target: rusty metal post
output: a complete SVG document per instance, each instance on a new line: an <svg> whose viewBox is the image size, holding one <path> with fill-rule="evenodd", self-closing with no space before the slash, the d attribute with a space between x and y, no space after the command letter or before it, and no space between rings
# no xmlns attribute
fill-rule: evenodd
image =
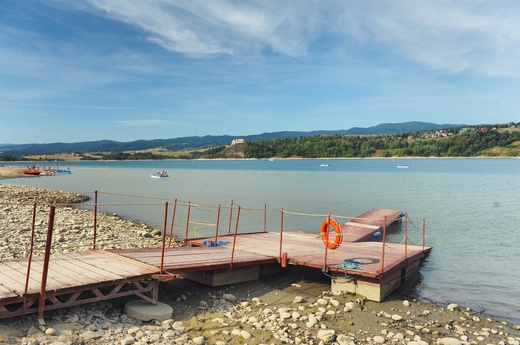
<svg viewBox="0 0 520 345"><path fill-rule="evenodd" d="M23 296L24 298L24 312L26 309L26 297L28 289L30 275L32 259L34 246L35 224L36 213L37 205L35 201L33 208L32 220L31 231L30 246L28 258L28 262L27 269L26 278Z"/></svg>
<svg viewBox="0 0 520 345"><path fill-rule="evenodd" d="M328 249L329 238L329 234L330 228L329 230L331 216L330 218L330 211L327 216L327 243L325 243L324 263L324 264L321 271L326 272L327 263Z"/></svg>
<svg viewBox="0 0 520 345"><path fill-rule="evenodd" d="M383 231L382 248L382 258L381 262L382 262L381 270L381 274L385 273L384 272L385 253L386 237L386 231L387 217L385 214L384 219Z"/></svg>
<svg viewBox="0 0 520 345"><path fill-rule="evenodd" d="M282 256L283 238L283 234L284 216L284 209L282 208L280 212L280 234L279 253L279 258L281 264L282 262Z"/></svg>
<svg viewBox="0 0 520 345"><path fill-rule="evenodd" d="M219 203L218 208L216 223L215 238L215 247L217 246L218 240L218 234L219 228L220 216L221 206Z"/></svg>
<svg viewBox="0 0 520 345"><path fill-rule="evenodd" d="M50 257L51 248L52 244L52 237L54 221L55 211L55 206L51 206L49 216L48 223L48 227L45 251L42 273L39 302L38 305L38 320L40 324L45 324L43 317L45 307L46 293L46 284L47 280Z"/></svg>
<svg viewBox="0 0 520 345"><path fill-rule="evenodd" d="M408 257L408 247L407 249L408 243L408 215L409 214L405 213L405 247L405 259L409 258Z"/></svg>
<svg viewBox="0 0 520 345"><path fill-rule="evenodd" d="M234 267L233 266L234 255L235 251L236 243L238 228L239 217L241 208L240 206L238 207L236 224L235 228L233 242L232 250L230 264L230 268Z"/></svg>
<svg viewBox="0 0 520 345"><path fill-rule="evenodd" d="M177 197L174 201L174 206L172 215L172 219L171 224L169 238L168 244L168 248L172 247L171 246L171 242L173 237L173 233L175 217L177 204Z"/></svg>
<svg viewBox="0 0 520 345"><path fill-rule="evenodd" d="M266 224L267 220L267 213L266 204L264 204L264 232L267 232Z"/></svg>
<svg viewBox="0 0 520 345"><path fill-rule="evenodd" d="M93 243L93 250L97 249L96 248L97 227L97 213L98 195L98 190L94 191L94 224Z"/></svg>
<svg viewBox="0 0 520 345"><path fill-rule="evenodd" d="M166 237L167 227L168 207L168 202L165 202L164 221L163 229L162 234L161 254L160 267L160 274L164 273L163 272L163 268L164 258Z"/></svg>
<svg viewBox="0 0 520 345"><path fill-rule="evenodd" d="M184 242L184 246L187 246L187 242L189 231L189 223L191 207L191 202L192 201L188 202L188 208L187 213L186 226Z"/></svg>
<svg viewBox="0 0 520 345"><path fill-rule="evenodd" d="M234 202L232 199L230 206L230 213L228 225L228 235L232 234L231 233L231 226L232 220L233 208Z"/></svg>

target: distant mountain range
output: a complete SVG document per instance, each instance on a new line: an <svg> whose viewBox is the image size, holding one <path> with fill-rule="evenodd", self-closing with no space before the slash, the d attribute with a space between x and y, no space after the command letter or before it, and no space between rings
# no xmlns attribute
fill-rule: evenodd
<svg viewBox="0 0 520 345"><path fill-rule="evenodd" d="M38 144L34 143L26 144L0 144L0 155L10 155L17 156L65 153L123 152L128 151L138 151L159 148L170 151L177 151L206 148L225 145L229 145L233 139L241 138L249 142L282 138L293 138L325 134L342 135L367 135L388 134L409 133L465 126L452 124L438 124L415 121L400 123L385 123L366 128L354 127L348 130L319 130L306 132L298 131L285 131L243 136L232 136L228 135L214 136L207 135L202 137L196 136L166 139L140 140L129 142L121 142L109 140L94 141L71 143L58 143Z"/></svg>

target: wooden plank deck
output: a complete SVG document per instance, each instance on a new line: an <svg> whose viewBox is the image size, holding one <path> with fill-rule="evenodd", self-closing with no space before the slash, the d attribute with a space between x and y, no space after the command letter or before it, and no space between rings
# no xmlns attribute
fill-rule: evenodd
<svg viewBox="0 0 520 345"><path fill-rule="evenodd" d="M357 242L366 241L374 237L374 233L382 231L385 226L387 227L401 218L402 211L375 208L353 219L345 224L341 225L341 229L343 233L343 242ZM386 224L384 223L386 218Z"/></svg>
<svg viewBox="0 0 520 345"><path fill-rule="evenodd" d="M103 282L111 282L124 281L130 278L135 279L158 273L158 268L135 261L107 251L98 250L94 251L86 251L52 255L50 261L46 287L47 291L57 291L81 286L94 285ZM5 299L23 297L27 270L27 259L14 259L0 262L0 301ZM43 261L43 257L34 257L31 266L27 295L39 294L41 286Z"/></svg>
<svg viewBox="0 0 520 345"><path fill-rule="evenodd" d="M416 261L423 257L429 248L423 251L422 246L407 245L408 258L405 257L405 245L386 243L385 247L384 270L382 266L382 242L343 242L338 249L332 250L328 248L326 265L330 271L340 272L352 275L357 275L374 278L380 278L385 273L399 268L408 261ZM322 269L325 264L325 246L319 236L305 233L283 233L282 253L287 253L287 260L289 264L311 267ZM236 252L246 252L278 258L280 251L280 233L262 233L242 234L237 236L235 247ZM233 235L225 235L217 239L231 243L217 248L231 250ZM346 260L359 263L359 268L342 269L341 264ZM203 239L192 239L188 242L194 246L200 247L204 246ZM213 247L205 247L210 250L217 249Z"/></svg>
<svg viewBox="0 0 520 345"><path fill-rule="evenodd" d="M235 251L233 257L229 246L213 247L198 246L194 247L166 248L163 265L163 269L168 272L174 274L222 269L230 267L231 259L233 259L232 263L232 267L250 266L268 263L277 263L277 256L268 255L260 253L255 253L248 251ZM160 266L161 248L148 248L146 249L125 249L111 250L111 252L121 255L125 257L158 267Z"/></svg>

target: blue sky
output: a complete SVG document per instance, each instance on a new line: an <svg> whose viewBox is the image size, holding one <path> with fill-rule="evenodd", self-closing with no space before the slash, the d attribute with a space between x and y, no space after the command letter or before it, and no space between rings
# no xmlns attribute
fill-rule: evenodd
<svg viewBox="0 0 520 345"><path fill-rule="evenodd" d="M93 141L107 139L119 141L213 135L237 136L279 131L335 130L411 121L463 124L502 123L520 120L520 1L443 0L341 1L293 0L232 1L164 0L1 0L0 8L0 143L41 143Z"/></svg>

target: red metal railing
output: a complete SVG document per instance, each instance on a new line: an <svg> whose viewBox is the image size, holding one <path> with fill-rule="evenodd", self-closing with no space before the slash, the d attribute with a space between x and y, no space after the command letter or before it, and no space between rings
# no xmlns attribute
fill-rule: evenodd
<svg viewBox="0 0 520 345"><path fill-rule="evenodd" d="M38 316L42 320L45 307L45 299L47 279L51 252L52 240L55 212L55 206L50 206L48 222L47 235L42 272L42 276L40 290L40 296L38 302ZM27 271L24 292L24 309L27 308L26 303L34 247L35 227L35 219L37 206L35 202L33 211L31 231L30 248L28 258ZM165 201L164 208L164 218L161 244L160 275L164 274L164 266L169 204ZM280 218L279 255L278 260L281 266L285 267L287 263L287 253L283 253L284 227L284 209L280 209ZM229 267L232 268L234 264L235 251L239 228L239 224L241 209L239 205L237 209ZM92 249L96 251L97 245L97 223L98 201L98 192L94 191L94 217L92 244ZM381 274L385 273L385 251L387 235L387 223L388 219L384 215L384 221L382 237L381 256ZM404 219L404 255L407 260L408 257L408 214L404 214ZM177 208L177 199L175 199L174 204L169 235L168 247L170 247L173 236L173 232ZM184 245L188 245L188 236L192 203L188 201L187 210L186 225ZM221 205L218 205L215 229L215 247L218 243L220 217L221 213ZM231 200L230 209L230 216L228 226L228 234L230 234L233 217L234 202ZM267 233L267 206L264 204L263 212L264 216L264 227L263 231ZM323 272L327 270L328 245L325 245ZM423 218L422 223L422 249L425 250L425 221ZM330 223L331 215L332 214L328 213L327 218Z"/></svg>

